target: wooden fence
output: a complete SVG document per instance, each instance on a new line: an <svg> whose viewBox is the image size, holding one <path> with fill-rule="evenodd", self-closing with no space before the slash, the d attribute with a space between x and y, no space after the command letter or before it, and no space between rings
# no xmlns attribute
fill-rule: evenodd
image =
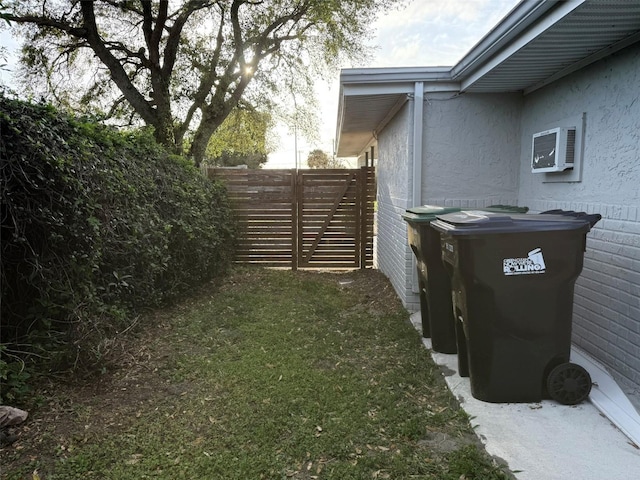
<svg viewBox="0 0 640 480"><path fill-rule="evenodd" d="M356 169L306 170L259 170L207 168L207 177L220 179L226 183L240 228L236 260L240 263L260 264L264 266L296 268L364 268L373 266L373 209L375 197L375 175L373 166Z"/></svg>

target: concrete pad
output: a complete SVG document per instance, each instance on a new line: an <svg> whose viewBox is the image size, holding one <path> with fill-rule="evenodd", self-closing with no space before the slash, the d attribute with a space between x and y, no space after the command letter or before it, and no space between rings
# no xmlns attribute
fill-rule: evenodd
<svg viewBox="0 0 640 480"><path fill-rule="evenodd" d="M588 400L577 406L565 406L551 400L546 400L539 403L511 403L499 404L483 402L472 397L469 379L458 376L457 356L432 352L433 360L444 369L447 384L471 419L471 423L489 454L503 459L519 480L564 480L568 479L591 480L628 480L640 478L640 449ZM412 324L420 331L420 312L411 316ZM430 339L423 338L423 344L431 351Z"/></svg>

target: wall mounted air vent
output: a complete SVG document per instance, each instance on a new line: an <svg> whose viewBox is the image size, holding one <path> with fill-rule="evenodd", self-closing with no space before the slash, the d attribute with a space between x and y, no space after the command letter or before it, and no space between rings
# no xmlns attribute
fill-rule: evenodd
<svg viewBox="0 0 640 480"><path fill-rule="evenodd" d="M567 170L572 169L574 165L576 132L576 127L559 127L533 134L532 147L531 169L533 173L538 173L561 172Z"/></svg>

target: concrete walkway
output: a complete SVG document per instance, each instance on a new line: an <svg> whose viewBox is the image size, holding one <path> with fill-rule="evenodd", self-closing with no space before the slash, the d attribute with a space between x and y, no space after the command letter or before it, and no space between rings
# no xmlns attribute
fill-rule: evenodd
<svg viewBox="0 0 640 480"><path fill-rule="evenodd" d="M577 406L565 406L548 399L540 403L504 404L487 403L474 399L471 394L469 378L463 378L458 375L457 356L432 352L433 360L444 369L447 384L471 418L471 423L489 453L504 460L518 480L634 480L640 478L640 449L616 427L588 400ZM421 330L420 312L412 315L411 320L417 330ZM424 347L431 349L431 340L423 338Z"/></svg>

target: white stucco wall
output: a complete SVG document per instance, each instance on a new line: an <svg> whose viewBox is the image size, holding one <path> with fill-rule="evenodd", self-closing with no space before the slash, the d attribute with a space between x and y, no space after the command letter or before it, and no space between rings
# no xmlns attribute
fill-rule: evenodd
<svg viewBox="0 0 640 480"><path fill-rule="evenodd" d="M640 43L524 97L520 161L519 201L538 211L559 208L602 214L603 218L588 235L584 269L576 285L573 329L575 342L607 366L620 383L640 394ZM583 115L586 115L582 181L578 183L545 183L545 175L530 173L531 135L548 125L565 118Z"/></svg>
<svg viewBox="0 0 640 480"><path fill-rule="evenodd" d="M424 112L424 136L422 198L424 203L460 207L479 207L494 204L515 204L517 197L519 166L516 160L520 154L520 116L522 99L521 95L487 95L469 94L454 96L450 93L431 94L426 97Z"/></svg>
<svg viewBox="0 0 640 480"><path fill-rule="evenodd" d="M520 142L520 116L522 100L521 95L468 95L453 97L451 92L425 95L423 121L422 188L422 204L428 204L468 208L478 208L494 204L516 205L519 168ZM378 188L378 226L377 252L378 268L388 277L406 308L412 311L419 310L420 306L413 254L407 242L406 224L401 220L401 214L408 208L412 207L413 101L409 101L379 135Z"/></svg>
<svg viewBox="0 0 640 480"><path fill-rule="evenodd" d="M478 208L494 204L516 204L519 168L520 137L519 122L522 100L520 95L469 95L453 97L452 93L427 94L424 101L421 203L466 208ZM420 309L413 254L407 243L406 225L401 219L401 214L408 208L412 207L413 101L409 101L380 134L378 140L379 155L378 170L377 262L379 268L390 280L406 308L412 312Z"/></svg>
<svg viewBox="0 0 640 480"><path fill-rule="evenodd" d="M423 118L423 139L421 204L425 204L472 209L495 204L516 205L519 168L517 160L519 156L520 142L519 121L522 101L520 95L468 95L456 96L450 93L433 93L425 95ZM419 310L419 303L417 277L414 273L415 263L409 267L410 277L402 294L408 309Z"/></svg>
<svg viewBox="0 0 640 480"><path fill-rule="evenodd" d="M413 102L407 102L394 118L379 135L378 140L377 182L378 188L377 197L378 203L377 226L377 259L378 269L387 276L406 307L415 311L417 298L412 298L410 282L412 277L411 270L412 253L407 241L407 227L401 216L409 206L411 195L411 181L410 177L411 167L412 146Z"/></svg>

